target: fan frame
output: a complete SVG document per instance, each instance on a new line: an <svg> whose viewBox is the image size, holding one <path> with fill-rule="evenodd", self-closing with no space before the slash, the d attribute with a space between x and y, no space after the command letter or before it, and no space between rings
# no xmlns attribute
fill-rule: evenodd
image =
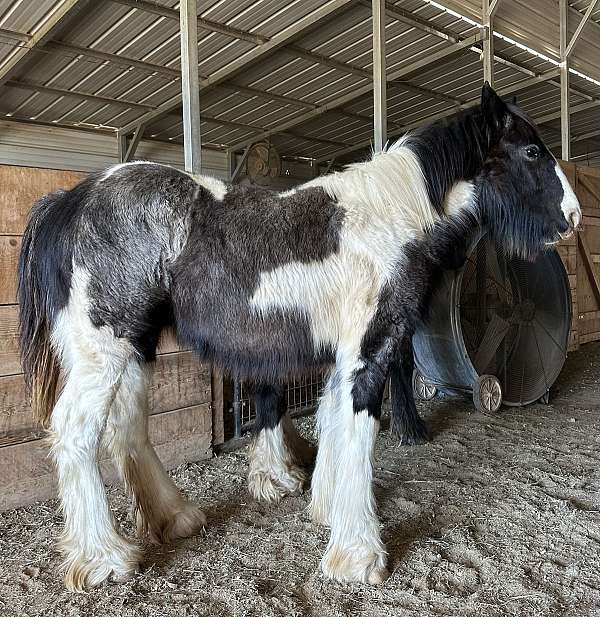
<svg viewBox="0 0 600 617"><path fill-rule="evenodd" d="M462 365L454 367L454 375L457 379L453 383L440 379L432 378L431 375L442 372L432 367L433 357L421 358L418 349L427 349L431 352L436 345L431 343L419 345L419 336L427 340L427 331L430 325L426 323L424 328L415 333L416 342L415 349L415 364L418 371L427 384L444 392L472 395L481 376L477 371L474 366L466 346L462 329L460 304L463 278L466 266L464 265L456 271L446 271L445 276L445 284L449 291L448 296L449 330L447 334L451 335L456 359ZM571 324L573 308L568 276L558 252L554 250L549 250L544 257L554 261L556 276L562 277L562 287L564 291L567 311L566 323ZM478 244L488 233L485 228L480 228L469 244L467 254L473 255ZM535 402L540 399L541 395L530 399L518 401L509 401L503 400L502 404L508 406L524 406ZM566 357L566 353L570 328L568 328L563 342ZM434 294L433 303L439 300L438 295ZM558 376L563 365L556 371ZM551 386L556 377L547 385ZM444 332L436 332L439 336Z"/></svg>

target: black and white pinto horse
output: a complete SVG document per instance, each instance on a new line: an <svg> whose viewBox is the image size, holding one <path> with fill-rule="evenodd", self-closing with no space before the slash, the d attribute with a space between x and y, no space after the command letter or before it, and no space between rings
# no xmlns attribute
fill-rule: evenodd
<svg viewBox="0 0 600 617"><path fill-rule="evenodd" d="M305 478L300 466L310 454L276 400L278 380L312 367L334 364L318 410L319 445L312 482L311 513L313 521L331 526L331 536L320 567L327 576L342 581L382 582L388 575L372 487L374 442L378 431L382 393L389 370L427 310L431 290L443 270L462 263L467 239L477 225L485 224L510 253L531 257L570 232L580 222L580 208L571 187L531 121L516 107L503 103L486 83L481 106L412 133L368 161L278 194L257 187L227 186L217 179L190 176L170 167L143 162L119 165L89 177L71 190L48 195L35 205L25 234L20 263L20 291L23 364L36 413L49 427L65 524L61 545L65 558L67 587L74 589L97 585L112 575L122 579L134 573L142 557L139 546L119 533L111 513L98 466L98 448L107 447L133 497L140 532L161 543L196 533L207 523L199 507L185 500L163 468L147 437L148 371L162 329L173 327L182 343L231 374L258 382L259 410L270 409L252 449L249 480L252 494L269 499L298 489ZM405 401L413 401L409 382L399 386Z"/></svg>

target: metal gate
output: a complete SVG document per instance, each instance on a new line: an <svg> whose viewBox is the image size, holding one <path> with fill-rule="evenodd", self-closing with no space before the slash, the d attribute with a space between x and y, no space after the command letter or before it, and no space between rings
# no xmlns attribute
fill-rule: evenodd
<svg viewBox="0 0 600 617"><path fill-rule="evenodd" d="M293 379L287 383L287 403L288 413L295 415L301 415L316 409L326 380L326 372L320 371L314 371ZM239 438L253 426L256 416L254 404L244 383L239 381L234 381L233 390L234 437Z"/></svg>

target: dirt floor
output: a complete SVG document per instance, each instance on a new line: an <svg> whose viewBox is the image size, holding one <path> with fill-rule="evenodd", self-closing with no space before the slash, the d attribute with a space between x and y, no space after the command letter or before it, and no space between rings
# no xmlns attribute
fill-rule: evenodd
<svg viewBox="0 0 600 617"><path fill-rule="evenodd" d="M246 449L177 469L173 475L188 495L204 505L210 522L206 534L173 547L147 547L146 569L127 584L109 583L85 595L65 592L58 571L60 560L53 546L61 524L55 501L0 514L0 616L51 616L271 616L395 615L404 616L600 616L600 344L590 344L571 355L557 385L550 405L536 405L521 409L507 409L492 417L473 413L471 402L445 399L420 406L433 431L433 442L416 448L399 447L387 430L381 432L377 450L376 492L393 575L381 588L330 582L319 573L318 562L327 542L328 530L312 526L306 512L309 496L291 497L271 507L251 500L246 491ZM127 502L120 488L109 490L117 519L131 533ZM301 421L302 430L313 431L312 418Z"/></svg>

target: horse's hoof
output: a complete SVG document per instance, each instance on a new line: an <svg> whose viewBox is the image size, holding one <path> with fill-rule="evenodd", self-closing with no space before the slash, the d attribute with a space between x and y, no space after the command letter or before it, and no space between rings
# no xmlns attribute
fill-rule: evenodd
<svg viewBox="0 0 600 617"><path fill-rule="evenodd" d="M248 489L251 495L258 501L275 502L280 500L287 495L298 495L303 492L307 481L307 475L303 469L294 465L288 465L286 469L277 474L272 471L262 470L250 470L248 477Z"/></svg>
<svg viewBox="0 0 600 617"><path fill-rule="evenodd" d="M138 546L123 538L119 537L117 541L111 541L112 546L106 547L93 547L86 553L68 553L64 563L66 569L65 578L65 584L68 590L76 592L81 592L89 588L97 587L110 577L117 582L123 582L130 579L138 572L142 558L142 549Z"/></svg>
<svg viewBox="0 0 600 617"><path fill-rule="evenodd" d="M389 570L385 566L380 568L376 568L372 570L369 574L368 579L368 583L374 585L379 585L384 583L390 576Z"/></svg>
<svg viewBox="0 0 600 617"><path fill-rule="evenodd" d="M333 545L327 549L321 563L321 568L325 576L334 580L342 582L360 582L375 585L381 585L390 575L386 567L386 552L375 551L366 546L356 546L351 548L337 547Z"/></svg>
<svg viewBox="0 0 600 617"><path fill-rule="evenodd" d="M202 510L194 503L183 499L179 505L174 504L173 510L168 513L162 513L160 518L151 520L145 516L140 509L137 513L137 528L139 537L148 537L151 542L157 544L164 544L172 542L178 539L192 537L200 534L207 525L206 517Z"/></svg>
<svg viewBox="0 0 600 617"><path fill-rule="evenodd" d="M186 502L184 507L175 513L173 520L166 532L167 541L173 541L179 539L192 537L200 534L207 527L207 520L203 511L195 504L191 502Z"/></svg>
<svg viewBox="0 0 600 617"><path fill-rule="evenodd" d="M427 424L421 420L416 425L404 428L393 426L391 430L393 435L394 435L399 439L400 445L407 446L424 445L432 440Z"/></svg>

